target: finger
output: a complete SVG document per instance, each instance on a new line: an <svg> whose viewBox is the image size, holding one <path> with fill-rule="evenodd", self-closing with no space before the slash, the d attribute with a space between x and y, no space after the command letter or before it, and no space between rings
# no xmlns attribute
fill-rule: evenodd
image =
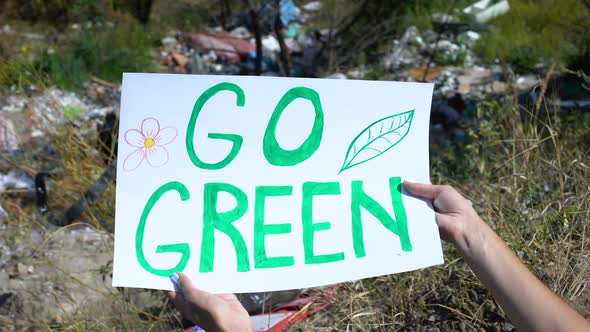
<svg viewBox="0 0 590 332"><path fill-rule="evenodd" d="M181 293L178 293L174 291L167 291L166 294L167 296L175 306L179 306L176 304L182 304L183 301L184 303L184 299Z"/></svg>
<svg viewBox="0 0 590 332"><path fill-rule="evenodd" d="M179 291L179 293L171 291L167 292L168 297L175 307L185 318L191 321L195 322L196 321L194 315L192 315L189 307L183 296Z"/></svg>
<svg viewBox="0 0 590 332"><path fill-rule="evenodd" d="M183 273L178 273L179 277L178 283L183 295L185 300L194 306L197 311L197 315L201 316L201 314L210 314L218 305L220 300L214 295L202 290L196 288L188 276Z"/></svg>
<svg viewBox="0 0 590 332"><path fill-rule="evenodd" d="M445 241L453 243L451 234L452 234L451 230L453 226L452 227L452 222L451 218L447 215L441 213L435 212L437 224L438 225L440 237Z"/></svg>
<svg viewBox="0 0 590 332"><path fill-rule="evenodd" d="M227 302L234 301L238 301L238 300L235 294L230 293L228 294L218 294L217 297Z"/></svg>
<svg viewBox="0 0 590 332"><path fill-rule="evenodd" d="M246 312L246 310L240 302L236 295L232 294L218 294L217 297L223 301L223 302L234 310L239 310L245 312Z"/></svg>
<svg viewBox="0 0 590 332"><path fill-rule="evenodd" d="M448 189L448 186L439 185L425 184L411 182L407 180L403 182L404 186L412 195L426 199L432 201L434 201L438 195L444 190Z"/></svg>

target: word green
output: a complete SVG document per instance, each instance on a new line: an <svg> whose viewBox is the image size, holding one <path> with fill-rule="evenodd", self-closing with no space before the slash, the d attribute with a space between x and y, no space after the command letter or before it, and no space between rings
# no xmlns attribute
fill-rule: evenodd
<svg viewBox="0 0 590 332"><path fill-rule="evenodd" d="M238 272L246 272L251 270L248 248L240 231L232 224L245 215L249 207L248 196L239 188L227 183L204 183L203 221L200 263L199 272L204 273L212 272L214 267L215 247L216 236L223 234L231 240L235 251ZM362 181L352 181L350 207L352 219L351 224L352 241L356 258L366 257L361 209L365 210L375 217L388 230L399 237L402 251L411 251L412 247L408 233L407 220L401 194L401 177L391 177L389 181L390 196L395 218L390 215L384 208L364 191ZM270 236L288 236L291 232L292 221L279 224L265 224L265 206L268 198L293 195L293 186L256 186L254 202L254 221L249 223L254 230L253 247L254 269L292 267L295 263L294 256L285 256L269 257L265 245L265 237ZM301 222L303 233L304 264L321 264L345 260L344 252L319 255L314 251L315 233L322 231L330 231L331 221L313 221L314 197L322 195L339 195L341 186L339 182L305 182L302 186ZM184 185L178 182L169 182L157 189L148 201L143 211L136 235L136 248L137 258L143 268L150 273L161 276L168 276L175 272L181 272L186 266L190 257L189 243L158 245L155 253L180 253L181 257L178 263L171 269L156 269L146 261L143 249L143 240L148 216L159 199L169 191L177 191L182 201L190 200L190 193ZM236 199L236 206L230 211L220 212L217 205L219 195L223 191Z"/></svg>

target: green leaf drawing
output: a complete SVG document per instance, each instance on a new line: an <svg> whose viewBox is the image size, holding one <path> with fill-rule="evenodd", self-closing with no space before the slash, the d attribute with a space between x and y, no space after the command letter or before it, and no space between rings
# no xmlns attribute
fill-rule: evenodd
<svg viewBox="0 0 590 332"><path fill-rule="evenodd" d="M339 173L356 166L371 160L383 154L403 140L409 132L415 109L406 112L392 115L376 121L366 128L358 135L354 138L348 149L343 165Z"/></svg>

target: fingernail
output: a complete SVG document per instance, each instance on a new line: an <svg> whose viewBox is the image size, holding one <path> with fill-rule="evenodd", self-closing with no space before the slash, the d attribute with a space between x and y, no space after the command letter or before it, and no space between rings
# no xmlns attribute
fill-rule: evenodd
<svg viewBox="0 0 590 332"><path fill-rule="evenodd" d="M175 273L169 277L173 285L175 292L179 292L181 291L178 281L179 283L179 275L176 273Z"/></svg>

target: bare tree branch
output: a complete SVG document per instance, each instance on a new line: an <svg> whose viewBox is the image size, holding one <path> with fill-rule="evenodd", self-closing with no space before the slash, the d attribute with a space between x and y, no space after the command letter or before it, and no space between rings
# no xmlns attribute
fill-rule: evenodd
<svg viewBox="0 0 590 332"><path fill-rule="evenodd" d="M275 20L274 25L274 31L277 39L279 43L280 49L281 69L283 76L291 76L291 69L289 55L288 51L282 32L283 25L281 19L280 0L275 0L274 3Z"/></svg>
<svg viewBox="0 0 590 332"><path fill-rule="evenodd" d="M261 75L262 71L262 55L263 57L262 48L262 39L259 20L259 8L254 9L251 5L249 0L243 0L244 4L249 11L251 16L252 22L252 26L253 32L255 36L256 49L255 70L255 75Z"/></svg>

